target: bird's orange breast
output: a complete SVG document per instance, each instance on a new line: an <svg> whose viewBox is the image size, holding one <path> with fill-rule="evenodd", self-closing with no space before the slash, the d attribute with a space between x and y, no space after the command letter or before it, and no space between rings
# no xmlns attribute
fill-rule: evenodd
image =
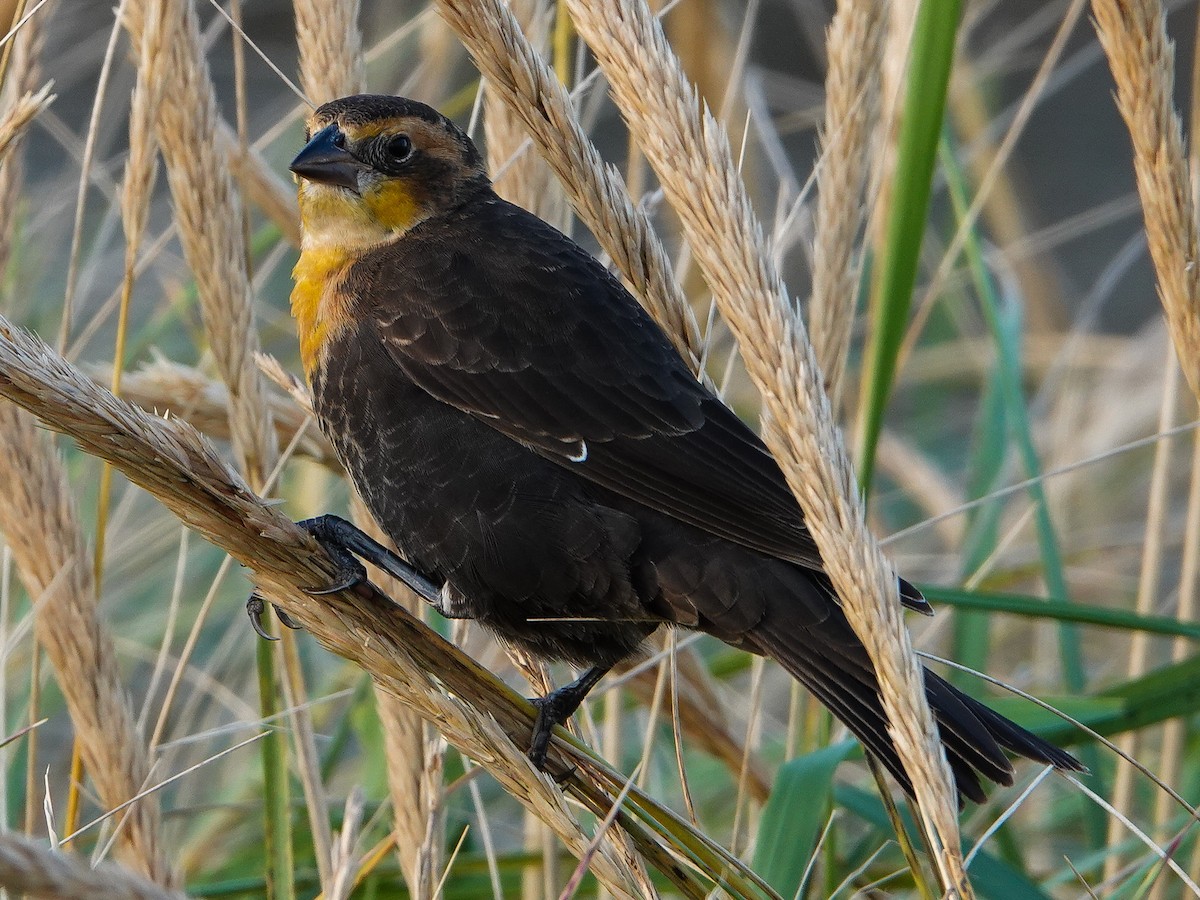
<svg viewBox="0 0 1200 900"><path fill-rule="evenodd" d="M293 272L294 285L290 300L292 314L297 323L301 357L305 372L310 382L328 343L353 325L352 298L342 289L345 273L353 261L344 248L320 247L303 250Z"/></svg>

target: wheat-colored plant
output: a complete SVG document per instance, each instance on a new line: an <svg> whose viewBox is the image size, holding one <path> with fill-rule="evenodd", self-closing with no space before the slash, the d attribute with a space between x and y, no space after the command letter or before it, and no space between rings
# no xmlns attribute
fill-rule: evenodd
<svg viewBox="0 0 1200 900"><path fill-rule="evenodd" d="M822 132L822 153L817 172L818 202L814 227L813 267L809 327L815 356L825 377L825 388L834 411L840 408L858 294L860 270L856 246L863 225L865 208L863 193L874 164L873 155L879 108L880 57L888 19L887 6L878 0L854 0L840 4L827 33L828 69L826 79L825 120Z"/></svg>
<svg viewBox="0 0 1200 900"><path fill-rule="evenodd" d="M144 409L170 414L187 421L199 431L214 439L227 440L231 437L229 392L225 384L196 368L159 357L121 376L121 395ZM266 390L265 397L279 446L292 446L294 456L309 458L335 471L343 471L331 445L317 426L311 406L298 403L292 396L284 396L273 390ZM98 365L87 370L99 384L111 384L112 367Z"/></svg>
<svg viewBox="0 0 1200 900"><path fill-rule="evenodd" d="M12 105L5 109L0 120L0 163L2 163L9 152L15 145L26 128L34 118L54 101L56 95L51 93L52 81L35 92L28 92L16 100Z"/></svg>
<svg viewBox="0 0 1200 900"><path fill-rule="evenodd" d="M46 17L44 12L29 18L24 27L14 35L8 44L0 50L0 59L8 64L0 74L0 109L5 118L12 116L14 109L20 106L24 99L35 92L42 76L39 62L44 36L44 24ZM14 210L18 207L23 167L20 153L0 153L0 209ZM7 270L12 244L12 218L8 225L0 230L0 272Z"/></svg>
<svg viewBox="0 0 1200 900"><path fill-rule="evenodd" d="M0 883L10 890L40 900L153 900L186 900L186 894L165 888L114 863L93 864L82 857L53 850L26 836L8 832L0 835Z"/></svg>
<svg viewBox="0 0 1200 900"><path fill-rule="evenodd" d="M368 583L338 593L315 597L304 586L328 584L337 573L310 535L254 495L199 434L179 420L155 417L113 396L40 341L0 318L0 395L33 412L44 424L73 438L83 451L105 460L157 498L190 527L252 570L261 594L281 608L324 647L360 665L385 689L436 726L448 741L489 771L506 791L549 826L577 858L590 851L590 869L614 896L633 897L629 885L640 883L628 867L619 843L608 837L592 852L590 838L570 811L557 781L583 805L603 818L626 786L626 779L574 742L552 741L546 775L535 770L524 753L534 709L492 675ZM619 820L640 854L690 898L708 894L704 879L715 880L735 874L762 883L726 851L635 789L628 796L658 824L653 832L628 815Z"/></svg>
<svg viewBox="0 0 1200 900"><path fill-rule="evenodd" d="M674 278L665 253L644 211L631 203L620 174L604 163L574 114L569 93L530 44L510 10L501 0L437 0L437 9L464 42L492 91L505 100L525 125L542 156L557 175L576 212L592 232L637 296L659 323L682 356L698 369L701 353L701 334L694 316Z"/></svg>
<svg viewBox="0 0 1200 900"><path fill-rule="evenodd" d="M162 51L138 62L147 69L146 77L172 99L157 106L156 130L174 203L174 213L189 266L195 277L211 351L230 393L233 446L252 483L261 484L275 463L276 448L255 360L258 344L253 322L253 300L246 268L241 208L216 135L220 117L204 57L195 9L185 0L128 0L125 6L125 23L136 46L141 46L147 29L162 29L155 42Z"/></svg>
<svg viewBox="0 0 1200 900"><path fill-rule="evenodd" d="M309 101L316 105L344 96L362 92L364 80L362 42L358 24L359 0L339 0L331 3L314 0L297 0L293 3L300 60L301 85Z"/></svg>
<svg viewBox="0 0 1200 900"><path fill-rule="evenodd" d="M138 735L111 635L99 614L91 560L62 463L44 432L40 431L32 417L10 403L0 404L0 531L4 534L30 595L39 599L35 617L36 635L56 672L87 767L102 802L114 809L139 794L147 785L151 770L144 740ZM150 796L133 804L124 814L118 834L119 855L131 867L159 884L170 886L175 880L161 836L157 798Z"/></svg>
<svg viewBox="0 0 1200 900"><path fill-rule="evenodd" d="M1161 299L1180 366L1194 395L1200 398L1200 254L1189 170L1184 156L1181 121L1173 106L1174 50L1166 32L1166 13L1159 0L1093 0L1092 7L1098 35L1116 82L1116 102L1131 135L1136 176L1151 257L1154 264Z"/></svg>
<svg viewBox="0 0 1200 900"><path fill-rule="evenodd" d="M661 181L667 199L680 216L688 242L740 347L749 373L765 402L764 437L806 513L807 522L854 630L867 648L878 677L894 743L910 777L927 830L936 837L935 858L945 890L972 895L962 863L955 797L949 772L924 695L922 669L914 657L897 598L896 579L868 529L850 463L835 425L812 348L772 260L744 189L724 129L698 99L654 17L642 2L564 0L610 83L614 97L638 143Z"/></svg>

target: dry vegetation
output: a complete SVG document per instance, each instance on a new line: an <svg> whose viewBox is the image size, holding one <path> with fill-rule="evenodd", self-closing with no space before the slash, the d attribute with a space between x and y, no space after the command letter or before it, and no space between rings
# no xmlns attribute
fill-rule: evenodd
<svg viewBox="0 0 1200 900"><path fill-rule="evenodd" d="M426 5L320 0L262 1L123 0L118 7L0 2L0 20L18 25L0 47L0 737L0 892L51 897L850 897L1167 897L1200 895L1200 853L1189 801L1200 793L1195 603L1200 567L1200 442L1193 437L1200 378L1200 303L1193 175L1173 81L1200 83L1200 67L1171 49L1159 3L1103 0L1055 3L1023 21L980 3L965 9L924 241L912 315L891 348L899 358L866 508L841 430L857 420L860 360L883 334L876 268L893 253L886 225L896 189L913 5L846 0L831 21L817 4L694 0L432 0ZM707 639L664 635L644 662L606 680L539 774L524 757L532 709L520 696L569 674L508 653L473 626L440 622L400 586L382 581L318 600L302 589L327 579L330 564L291 519L347 509L370 528L310 415L287 311L288 271L298 241L294 199L284 175L310 105L360 89L420 96L475 130L503 193L595 245L668 332L683 356L764 434L801 502L847 610L881 674L896 741L918 791L912 806L872 774L831 719L780 671ZM1094 730L1088 736L1025 701L1002 710L1076 749L1094 771L1074 782L1019 764L1016 785L958 816L921 693L914 645L1041 696ZM1124 130L1112 152L1129 194L1061 208L1029 189L1013 161L1038 112L1071 82L1092 82ZM891 530L886 550L941 610L910 639L879 542ZM304 627L273 645L255 639L241 609L252 584ZM1078 289L1057 253L1116 233L1125 243ZM1143 311L1106 333L1096 319L1113 295ZM767 60L782 46L813 59L778 73ZM958 671L957 682L1002 704L1003 692Z"/></svg>

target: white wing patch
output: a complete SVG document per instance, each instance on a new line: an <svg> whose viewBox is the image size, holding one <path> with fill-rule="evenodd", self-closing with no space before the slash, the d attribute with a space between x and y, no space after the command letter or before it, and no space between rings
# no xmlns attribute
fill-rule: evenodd
<svg viewBox="0 0 1200 900"><path fill-rule="evenodd" d="M581 439L575 442L576 452L568 454L567 457L571 462L578 463L582 463L586 461L588 457L588 447L587 442Z"/></svg>

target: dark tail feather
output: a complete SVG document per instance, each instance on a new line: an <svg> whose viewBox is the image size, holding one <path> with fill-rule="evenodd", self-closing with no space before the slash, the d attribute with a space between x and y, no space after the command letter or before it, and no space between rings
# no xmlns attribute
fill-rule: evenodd
<svg viewBox="0 0 1200 900"><path fill-rule="evenodd" d="M864 649L853 637L846 622L827 621L815 627L786 630L766 625L770 617L748 636L759 649L776 660L831 710L885 766L911 797L913 788L889 737L875 678ZM1003 750L1066 770L1080 771L1083 767L1073 756L1041 739L977 701L926 669L925 674L927 696L938 726L960 797L982 803L986 799L979 776L1003 785L1013 784L1013 768Z"/></svg>

